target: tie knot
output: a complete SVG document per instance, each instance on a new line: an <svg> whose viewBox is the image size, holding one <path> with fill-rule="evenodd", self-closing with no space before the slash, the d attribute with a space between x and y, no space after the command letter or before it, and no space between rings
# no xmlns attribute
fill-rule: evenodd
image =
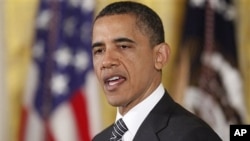
<svg viewBox="0 0 250 141"><path fill-rule="evenodd" d="M128 129L125 124L123 120L122 119L121 117L114 125L113 128L111 139L111 141L120 141L122 137L124 134Z"/></svg>

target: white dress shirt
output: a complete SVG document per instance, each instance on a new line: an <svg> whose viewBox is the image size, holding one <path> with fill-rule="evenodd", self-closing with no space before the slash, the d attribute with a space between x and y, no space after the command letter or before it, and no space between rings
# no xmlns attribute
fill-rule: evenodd
<svg viewBox="0 0 250 141"><path fill-rule="evenodd" d="M128 130L123 136L123 141L132 141L140 126L150 112L155 106L159 101L161 99L165 92L164 88L162 84L160 84L153 92L153 93L149 95L149 96L134 107L130 110L123 116L120 114L118 110L117 109L116 121L121 118L122 118L126 125L128 129Z"/></svg>

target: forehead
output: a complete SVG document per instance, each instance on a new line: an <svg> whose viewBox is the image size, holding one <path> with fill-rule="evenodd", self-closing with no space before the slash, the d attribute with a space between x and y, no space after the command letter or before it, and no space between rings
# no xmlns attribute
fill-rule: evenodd
<svg viewBox="0 0 250 141"><path fill-rule="evenodd" d="M117 15L111 15L102 17L97 19L94 24L93 31L93 35L92 42L98 42L111 41L115 39L116 38L129 38L136 41L137 40L140 38L141 39L147 40L148 39L147 35L143 34L139 28L136 22L136 18L134 15L128 14L121 14Z"/></svg>
<svg viewBox="0 0 250 141"><path fill-rule="evenodd" d="M138 34L140 33L136 33L139 31L137 26L136 25L136 20L135 16L127 14L121 14L119 15L115 15L105 16L100 18L95 21L93 28L93 39L97 38L95 37L106 36L125 36L129 34Z"/></svg>
<svg viewBox="0 0 250 141"><path fill-rule="evenodd" d="M96 20L94 24L94 26L97 25L101 24L100 23L115 22L119 22L120 24L125 23L131 22L130 23L131 25L131 23L135 24L136 22L136 16L133 14L115 14L113 15L108 15L101 17L100 17L97 19Z"/></svg>

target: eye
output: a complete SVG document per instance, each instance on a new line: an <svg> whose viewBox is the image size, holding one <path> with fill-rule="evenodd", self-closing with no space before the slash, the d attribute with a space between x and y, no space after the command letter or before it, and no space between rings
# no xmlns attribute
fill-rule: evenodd
<svg viewBox="0 0 250 141"><path fill-rule="evenodd" d="M105 51L104 48L96 48L94 49L93 50L93 54L95 55L103 53Z"/></svg>
<svg viewBox="0 0 250 141"><path fill-rule="evenodd" d="M130 47L127 45L119 45L120 48L125 49Z"/></svg>
<svg viewBox="0 0 250 141"><path fill-rule="evenodd" d="M128 46L124 45L119 46L124 49L127 48L127 47Z"/></svg>

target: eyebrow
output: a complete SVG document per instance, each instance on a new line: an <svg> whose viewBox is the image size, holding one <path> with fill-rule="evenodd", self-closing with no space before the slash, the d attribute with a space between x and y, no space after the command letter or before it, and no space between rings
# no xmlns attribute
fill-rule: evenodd
<svg viewBox="0 0 250 141"><path fill-rule="evenodd" d="M124 37L119 37L121 38L117 38L113 40L114 43L127 42L131 43L135 43L136 42L128 38ZM92 49L96 47L103 46L106 44L102 42L97 42L92 44Z"/></svg>
<svg viewBox="0 0 250 141"><path fill-rule="evenodd" d="M114 42L116 43L119 42L127 42L134 43L136 42L128 38L122 37L120 38L114 39L113 43Z"/></svg>
<svg viewBox="0 0 250 141"><path fill-rule="evenodd" d="M94 49L96 47L103 46L105 44L102 42L97 42L92 44L92 49Z"/></svg>

